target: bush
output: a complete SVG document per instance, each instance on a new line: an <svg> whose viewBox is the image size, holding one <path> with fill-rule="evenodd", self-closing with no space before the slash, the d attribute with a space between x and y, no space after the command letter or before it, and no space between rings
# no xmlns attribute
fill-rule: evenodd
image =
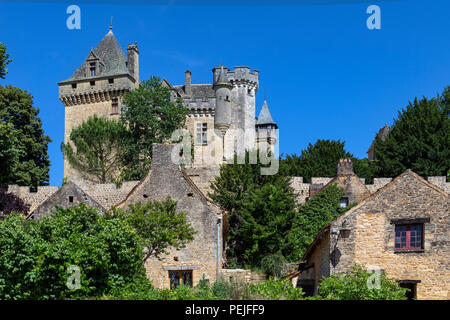
<svg viewBox="0 0 450 320"><path fill-rule="evenodd" d="M406 298L405 294L407 289L399 287L395 280L387 278L384 272L380 274L379 288L370 288L368 284L372 282L370 278L373 273L368 272L364 266L354 265L351 270L346 273L337 274L324 279L319 286L318 295L318 299L335 300L405 300Z"/></svg>
<svg viewBox="0 0 450 320"><path fill-rule="evenodd" d="M96 209L89 208L83 205L66 209L57 209L55 213L45 217L39 221L28 221L15 215L8 215L0 224L0 299L72 299L92 297L101 297L107 295L116 288L121 288L145 275L143 264L143 248L140 244L140 240L135 231L124 222L118 219L106 219L99 214ZM67 283L71 283L70 278L75 272L69 272L69 266L77 266L80 271L80 287L75 290L69 289Z"/></svg>
<svg viewBox="0 0 450 320"><path fill-rule="evenodd" d="M286 262L284 256L279 253L278 254L274 254L263 257L260 262L262 271L267 275L265 276L271 276L277 278L281 277L284 265Z"/></svg>
<svg viewBox="0 0 450 320"><path fill-rule="evenodd" d="M270 279L262 282L256 285L250 285L250 292L253 296L254 299L263 300L261 299L278 300L297 300L302 299L303 293L302 288L294 288L288 279L282 281L271 278Z"/></svg>

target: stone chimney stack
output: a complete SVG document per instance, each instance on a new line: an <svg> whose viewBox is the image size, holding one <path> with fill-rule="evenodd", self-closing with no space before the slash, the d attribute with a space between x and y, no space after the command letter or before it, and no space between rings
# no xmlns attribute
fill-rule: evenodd
<svg viewBox="0 0 450 320"><path fill-rule="evenodd" d="M128 60L127 61L127 66L130 73L135 79L137 84L139 84L139 51L136 41L135 44L128 44L127 49Z"/></svg>
<svg viewBox="0 0 450 320"><path fill-rule="evenodd" d="M337 176L348 175L354 175L353 166L352 162L350 158L346 158L344 159L340 159L338 164L337 167Z"/></svg>
<svg viewBox="0 0 450 320"><path fill-rule="evenodd" d="M185 94L189 96L192 96L191 83L191 72L188 70L186 70L185 73Z"/></svg>

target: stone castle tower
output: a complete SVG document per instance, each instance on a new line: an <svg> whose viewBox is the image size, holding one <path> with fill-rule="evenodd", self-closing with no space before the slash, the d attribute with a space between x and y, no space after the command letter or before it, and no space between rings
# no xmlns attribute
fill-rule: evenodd
<svg viewBox="0 0 450 320"><path fill-rule="evenodd" d="M128 44L126 56L110 27L110 31L103 38L96 48L92 49L84 62L69 79L58 83L59 87L59 97L65 108L65 127L64 142L67 143L72 129L78 126L89 117L95 114L111 118L118 118L121 110L121 98L124 93L139 87L139 52L137 44ZM64 177L69 177L75 181L84 180L80 173L73 169L65 158L64 163Z"/></svg>
<svg viewBox="0 0 450 320"><path fill-rule="evenodd" d="M246 66L236 67L232 70L224 66L220 65L212 69L212 84L191 84L191 71L185 71L185 84L172 86L165 78L162 84L171 88L173 98L181 98L184 104L190 111L185 123L194 140L194 167L218 167L217 159L232 159L235 153L242 153L246 150L254 149L258 143L267 142L273 151L277 127L265 102L258 119L255 115L255 97L259 84L259 72ZM122 94L139 87L139 52L137 44L129 44L125 55L111 28L95 49L91 50L87 58L69 79L59 82L59 97L65 107L65 135L64 140L67 144L72 129L78 126L89 117L95 115L113 118L120 118ZM83 175L70 167L66 159L64 165L64 176L75 181L85 182Z"/></svg>

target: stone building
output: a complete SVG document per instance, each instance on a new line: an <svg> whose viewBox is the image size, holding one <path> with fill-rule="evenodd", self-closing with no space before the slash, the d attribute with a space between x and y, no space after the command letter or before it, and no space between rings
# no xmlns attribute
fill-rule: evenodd
<svg viewBox="0 0 450 320"><path fill-rule="evenodd" d="M310 294L316 293L321 278L347 271L354 264L364 265L375 272L384 271L388 277L399 280L401 286L411 289L409 297L420 299L449 299L450 279L450 250L449 193L408 170L381 188L364 199L340 217L321 229L303 256L299 266L299 271L290 276L295 284Z"/></svg>
<svg viewBox="0 0 450 320"><path fill-rule="evenodd" d="M195 286L203 278L215 283L218 274L222 272L223 258L223 221L226 217L223 209L209 200L182 169L171 160L174 145L154 144L151 169L145 178L140 181L125 182L122 186L118 187L113 184L79 185L72 181L68 182L61 187L39 187L37 193L25 192L13 185L8 190L18 196L31 206L27 219L41 219L45 216L51 214L56 207L68 208L83 203L91 207L97 208L99 212L103 212L113 207L127 209L129 205L139 202L144 203L150 200L163 200L170 196L172 200L177 201L177 210L186 212L186 220L196 231L193 241L187 244L185 248L178 250L171 248L168 255L162 256L160 260L153 258L148 259L145 265L147 275L154 285L160 288L169 288L182 283Z"/></svg>
<svg viewBox="0 0 450 320"><path fill-rule="evenodd" d="M194 140L194 168L210 168L212 173L224 159L231 159L235 153L241 154L245 150L254 149L260 145L276 153L275 145L278 127L270 114L266 101L257 119L255 112L255 99L259 84L259 72L248 67L236 67L232 70L221 65L212 69L212 83L204 84L191 84L191 71L185 71L185 83L181 85L172 85L164 78L162 84L171 88L173 98L180 98L189 111L186 121L186 126ZM93 114L110 118L118 118L121 111L123 94L133 90L139 86L139 50L136 44L129 44L125 55L110 26L110 30L96 48L91 50L86 59L70 78L59 83L59 97L65 107L65 143L67 143L72 130ZM64 165L64 176L82 184L90 179L72 168L66 159Z"/></svg>
<svg viewBox="0 0 450 320"><path fill-rule="evenodd" d="M388 134L390 130L389 125L388 127L387 122L384 127L380 129L375 138L371 144L367 152L368 156L368 160L375 160L374 147L376 139L379 138L383 140L385 139Z"/></svg>

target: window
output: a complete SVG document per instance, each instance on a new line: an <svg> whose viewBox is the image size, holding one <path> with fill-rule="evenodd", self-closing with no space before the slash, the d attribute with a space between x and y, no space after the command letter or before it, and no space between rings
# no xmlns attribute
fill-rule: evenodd
<svg viewBox="0 0 450 320"><path fill-rule="evenodd" d="M118 114L118 98L114 98L113 97L112 102L111 114Z"/></svg>
<svg viewBox="0 0 450 320"><path fill-rule="evenodd" d="M342 208L348 207L348 197L344 197L340 199L340 207L344 207Z"/></svg>
<svg viewBox="0 0 450 320"><path fill-rule="evenodd" d="M73 203L74 197L73 196L69 196L69 203Z"/></svg>
<svg viewBox="0 0 450 320"><path fill-rule="evenodd" d="M96 71L95 62L91 62L93 63L90 63L90 76L94 76L96 75Z"/></svg>
<svg viewBox="0 0 450 320"><path fill-rule="evenodd" d="M77 84L75 83L72 84L72 89L76 89L77 88Z"/></svg>
<svg viewBox="0 0 450 320"><path fill-rule="evenodd" d="M90 81L90 85L93 86L95 86L95 81Z"/></svg>
<svg viewBox="0 0 450 320"><path fill-rule="evenodd" d="M192 270L184 270L182 271L169 271L170 290L171 289L173 289L181 285L192 287Z"/></svg>
<svg viewBox="0 0 450 320"><path fill-rule="evenodd" d="M395 225L395 251L400 251L423 250L423 224L404 224L400 225Z"/></svg>
<svg viewBox="0 0 450 320"><path fill-rule="evenodd" d="M197 145L206 145L207 143L207 123L197 123L197 129L196 127L197 133Z"/></svg>
<svg viewBox="0 0 450 320"><path fill-rule="evenodd" d="M114 78L109 78L108 80L109 84L113 84L114 82Z"/></svg>
<svg viewBox="0 0 450 320"><path fill-rule="evenodd" d="M417 283L421 281L411 281L405 280L407 281L400 281L399 285L400 287L408 289L405 295L408 300L411 300L416 299L417 295Z"/></svg>

